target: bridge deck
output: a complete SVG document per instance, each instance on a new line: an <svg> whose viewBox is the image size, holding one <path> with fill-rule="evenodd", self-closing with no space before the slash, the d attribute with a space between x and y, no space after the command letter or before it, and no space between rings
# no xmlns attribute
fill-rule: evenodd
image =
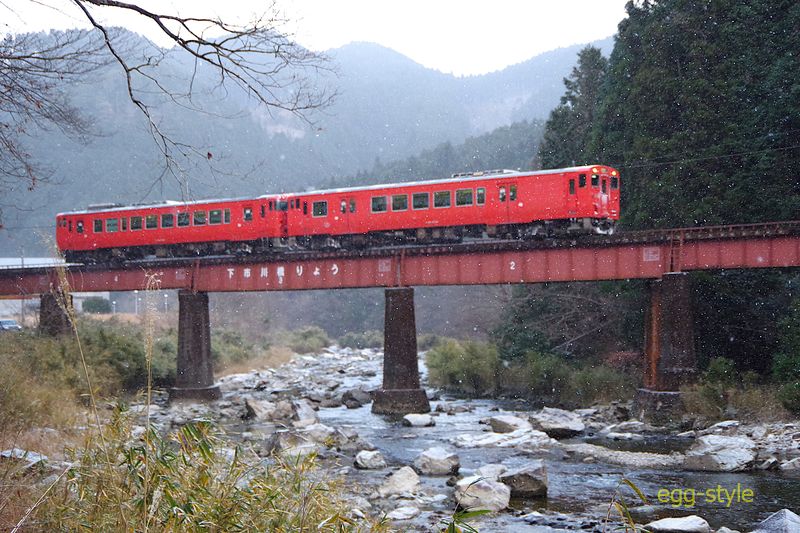
<svg viewBox="0 0 800 533"><path fill-rule="evenodd" d="M521 241L473 241L450 245L389 247L369 250L302 251L239 257L182 258L129 262L121 266L87 265L67 265L64 272L72 290L80 292L142 290L153 276L162 289L186 289L208 292L295 290L343 288L524 283L555 281L588 281L645 278L656 279L668 272L723 269L800 267L800 221L778 223L658 230L625 233L613 236ZM44 293L59 285L58 268L0 269L0 296L34 295Z"/></svg>

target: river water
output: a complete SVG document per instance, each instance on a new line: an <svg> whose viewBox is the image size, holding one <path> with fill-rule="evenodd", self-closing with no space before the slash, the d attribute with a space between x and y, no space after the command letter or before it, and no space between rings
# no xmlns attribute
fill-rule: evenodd
<svg viewBox="0 0 800 533"><path fill-rule="evenodd" d="M372 414L369 405L355 409L340 408L320 409L318 413L322 423L335 427L351 427L380 450L392 467L410 465L421 452L433 446L445 446L459 454L463 476L488 463L502 463L510 468L521 466L533 457L542 458L547 466L549 486L547 498L525 501L512 501L512 508L524 513L544 509L569 514L583 513L602 519L623 477L632 481L647 497L650 505L644 507L629 489L622 494L637 520L643 522L663 517L696 514L705 518L714 529L724 526L744 532L774 512L784 508L800 513L800 478L774 471L723 473L644 469L633 469L597 462L588 464L556 450L534 456L509 448L455 448L448 440L459 434L481 435L489 428L480 421L503 412L524 412L524 404L502 400L481 399L469 400L444 397L440 400L448 405L469 407L470 411L449 415L440 413L433 427L418 428L406 427L396 418ZM638 441L610 441L589 436L561 442L587 442L629 451L663 453L685 450L693 441L659 433ZM541 531L541 527L530 527L520 520L507 520L501 512L499 517L482 520L481 531ZM725 496L723 490L732 491L738 487L753 491L752 502L740 501L720 503L717 496ZM443 494L451 494L453 490L445 485L446 478L421 476L423 487L440 489ZM375 377L349 380L343 385L376 388L380 385L379 371ZM367 482L376 472L353 470L348 474L358 481ZM666 488L671 500L660 504L657 494ZM452 504L451 498L444 502L441 509L446 512ZM432 409L440 402L432 401Z"/></svg>

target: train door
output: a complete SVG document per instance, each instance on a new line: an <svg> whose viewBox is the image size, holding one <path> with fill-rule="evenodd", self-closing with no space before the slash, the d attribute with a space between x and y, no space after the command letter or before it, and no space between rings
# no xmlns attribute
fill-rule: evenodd
<svg viewBox="0 0 800 533"><path fill-rule="evenodd" d="M609 202L609 179L607 175L603 175L601 178L601 189L600 200L601 212L604 217L608 216Z"/></svg>
<svg viewBox="0 0 800 533"><path fill-rule="evenodd" d="M288 200L284 199L278 199L276 203L278 212L280 237L283 239L288 238L289 234L288 227L289 229L288 218L289 215L288 210Z"/></svg>
<svg viewBox="0 0 800 533"><path fill-rule="evenodd" d="M516 206L517 202L518 189L516 181L512 182L511 181L498 183L499 212L502 218L503 223L511 223L512 215L514 211L513 207Z"/></svg>
<svg viewBox="0 0 800 533"><path fill-rule="evenodd" d="M352 216L355 212L356 205L354 197L340 196L338 201L336 217L338 217L338 222L336 228L340 234L348 234L353 232L352 223Z"/></svg>
<svg viewBox="0 0 800 533"><path fill-rule="evenodd" d="M577 189L576 176L572 175L568 180L567 201L567 208L568 216L573 217L577 216Z"/></svg>

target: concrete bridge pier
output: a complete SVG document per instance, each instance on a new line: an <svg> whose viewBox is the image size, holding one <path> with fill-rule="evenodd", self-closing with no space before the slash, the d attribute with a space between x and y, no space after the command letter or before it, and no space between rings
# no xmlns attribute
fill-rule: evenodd
<svg viewBox="0 0 800 533"><path fill-rule="evenodd" d="M374 392L373 397L372 412L379 414L398 414L430 412L430 405L425 392L420 386L414 304L414 289L410 287L385 289L384 363L382 388Z"/></svg>
<svg viewBox="0 0 800 533"><path fill-rule="evenodd" d="M634 404L634 411L639 418L658 423L678 423L683 410L679 390L681 386L694 380L697 371L693 329L693 318L688 273L666 273L661 279L650 281L650 304L645 315L645 351L646 359L644 388L638 390Z"/></svg>
<svg viewBox="0 0 800 533"><path fill-rule="evenodd" d="M208 293L183 290L178 293L179 307L177 369L175 385L169 392L170 400L190 399L195 400L215 400L221 398L221 391L214 381L211 351Z"/></svg>
<svg viewBox="0 0 800 533"><path fill-rule="evenodd" d="M56 336L70 334L72 331L70 321L65 309L58 303L61 298L62 304L66 302L68 306L72 307L72 294L67 294L50 292L41 294L40 299L40 313L38 330L40 334L50 336Z"/></svg>

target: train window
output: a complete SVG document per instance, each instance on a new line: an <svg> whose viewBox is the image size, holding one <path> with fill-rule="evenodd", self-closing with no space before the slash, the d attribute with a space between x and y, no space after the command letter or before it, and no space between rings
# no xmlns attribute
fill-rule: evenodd
<svg viewBox="0 0 800 533"><path fill-rule="evenodd" d="M428 192L424 192L422 193L414 193L412 196L412 206L414 210L428 209L429 205L430 197Z"/></svg>
<svg viewBox="0 0 800 533"><path fill-rule="evenodd" d="M128 227L128 221L127 217L125 217L121 219L122 225L122 231L127 231Z"/></svg>
<svg viewBox="0 0 800 533"><path fill-rule="evenodd" d="M71 232L72 232L72 223L71 219L68 223L68 231Z"/></svg>
<svg viewBox="0 0 800 533"><path fill-rule="evenodd" d="M222 222L222 210L211 210L209 213L209 223L212 224L221 224Z"/></svg>
<svg viewBox="0 0 800 533"><path fill-rule="evenodd" d="M619 187L619 182L618 177L612 177L611 180L611 189L614 190L618 189Z"/></svg>
<svg viewBox="0 0 800 533"><path fill-rule="evenodd" d="M597 174L593 174L591 178L591 186L594 188L598 188L599 184L599 177Z"/></svg>
<svg viewBox="0 0 800 533"><path fill-rule="evenodd" d="M328 212L328 201L318 201L312 203L312 215L315 217L322 217L327 216Z"/></svg>
<svg viewBox="0 0 800 533"><path fill-rule="evenodd" d="M76 229L77 233L82 234L84 230L84 225L83 221L77 221L76 224Z"/></svg>
<svg viewBox="0 0 800 533"><path fill-rule="evenodd" d="M161 227L164 228L170 228L174 227L174 215L172 214L162 214L161 217Z"/></svg>
<svg viewBox="0 0 800 533"><path fill-rule="evenodd" d="M292 200L294 199L290 200L289 207L290 209L294 209L294 200Z"/></svg>
<svg viewBox="0 0 800 533"><path fill-rule="evenodd" d="M473 205L473 189L460 189L456 191L456 206L469 206Z"/></svg>
<svg viewBox="0 0 800 533"><path fill-rule="evenodd" d="M515 201L517 197L517 186L515 185L511 185L509 191L509 200L511 201Z"/></svg>
<svg viewBox="0 0 800 533"><path fill-rule="evenodd" d="M177 216L177 223L178 227L184 227L189 226L190 222L190 216L188 212L179 212Z"/></svg>
<svg viewBox="0 0 800 533"><path fill-rule="evenodd" d="M485 188L477 188L476 193L476 204L479 205L483 205L485 204L486 192Z"/></svg>
<svg viewBox="0 0 800 533"><path fill-rule="evenodd" d="M303 214L306 215L308 214L308 203L309 202L305 201L303 203Z"/></svg>
<svg viewBox="0 0 800 533"><path fill-rule="evenodd" d="M281 201L277 202L276 207L278 211L287 211L288 209L288 202L284 201Z"/></svg>
<svg viewBox="0 0 800 533"><path fill-rule="evenodd" d="M261 218L264 218L266 214L266 209L264 204L263 203L260 207L260 214Z"/></svg>
<svg viewBox="0 0 800 533"><path fill-rule="evenodd" d="M388 208L388 204L386 196L371 197L371 208L373 213L386 212Z"/></svg>
<svg viewBox="0 0 800 533"><path fill-rule="evenodd" d="M350 211L350 213L355 213L356 211L356 202L355 198L351 198L349 203L350 203L349 207Z"/></svg>
<svg viewBox="0 0 800 533"><path fill-rule="evenodd" d="M582 188L586 186L586 174L580 174L579 177L579 187L581 187Z"/></svg>
<svg viewBox="0 0 800 533"><path fill-rule="evenodd" d="M408 209L408 195L403 194L401 195L392 195L392 211L404 211Z"/></svg>
<svg viewBox="0 0 800 533"><path fill-rule="evenodd" d="M137 231L142 229L142 217L140 216L133 216L130 220L130 225L131 231Z"/></svg>
<svg viewBox="0 0 800 533"><path fill-rule="evenodd" d="M507 190L505 186L501 186L500 188L499 186L499 201L501 202L505 202L506 200L506 192Z"/></svg>
<svg viewBox="0 0 800 533"><path fill-rule="evenodd" d="M193 225L197 226L201 225L205 225L207 221L207 214L205 210L193 211ZM252 220L252 209L250 215ZM247 218L244 219L247 220Z"/></svg>
<svg viewBox="0 0 800 533"><path fill-rule="evenodd" d="M574 195L576 194L575 181L574 179L570 179L569 182L569 193L570 195Z"/></svg>
<svg viewBox="0 0 800 533"><path fill-rule="evenodd" d="M273 201L270 200L268 203L268 207L269 211L273 211L274 210Z"/></svg>
<svg viewBox="0 0 800 533"><path fill-rule="evenodd" d="M607 193L607 181L608 180L604 179L602 181L602 192L603 194Z"/></svg>
<svg viewBox="0 0 800 533"><path fill-rule="evenodd" d="M243 209L243 219L245 222L249 222L253 220L253 216L252 209L251 207L246 207L244 208Z"/></svg>
<svg viewBox="0 0 800 533"><path fill-rule="evenodd" d="M102 219L95 219L93 222L93 229L94 233L102 233L103 231L103 223Z"/></svg>
<svg viewBox="0 0 800 533"><path fill-rule="evenodd" d="M443 208L450 207L451 203L451 196L450 191L438 191L434 193L434 208Z"/></svg>
<svg viewBox="0 0 800 533"><path fill-rule="evenodd" d="M347 211L347 204L346 200L342 199L340 203L340 209L341 213L345 214Z"/></svg>
<svg viewBox="0 0 800 533"><path fill-rule="evenodd" d="M110 219L106 219L105 223L107 232L117 232L119 228L119 219L115 218L108 218Z"/></svg>
<svg viewBox="0 0 800 533"><path fill-rule="evenodd" d="M225 224L229 224L231 221L231 213L230 209L225 209L224 212L224 222Z"/></svg>
<svg viewBox="0 0 800 533"><path fill-rule="evenodd" d="M145 228L148 229L157 229L158 225L158 216L154 214L152 215L147 215L145 218Z"/></svg>

